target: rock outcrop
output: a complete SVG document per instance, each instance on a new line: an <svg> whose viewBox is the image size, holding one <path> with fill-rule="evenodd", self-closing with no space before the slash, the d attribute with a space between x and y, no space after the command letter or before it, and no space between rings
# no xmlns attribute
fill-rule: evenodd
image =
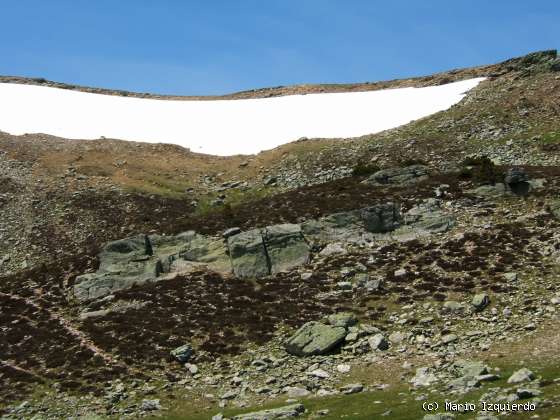
<svg viewBox="0 0 560 420"><path fill-rule="evenodd" d="M308 240L319 242L330 242L347 241L354 242L362 240L372 240L379 234L390 232L401 225L400 205L391 202L382 204L363 208L358 210L336 213L317 220L308 220L302 224L302 231Z"/></svg>
<svg viewBox="0 0 560 420"><path fill-rule="evenodd" d="M270 270L269 263L263 238L263 233L261 229L255 229L244 232L229 237L227 243L232 264L234 274L239 277L261 277L269 274Z"/></svg>
<svg viewBox="0 0 560 420"><path fill-rule="evenodd" d="M282 224L267 227L265 231L265 244L270 264L270 273L275 274L280 272L287 271L297 266L307 263L309 259L309 247L303 235L301 226L297 224Z"/></svg>
<svg viewBox="0 0 560 420"><path fill-rule="evenodd" d="M153 250L149 238L145 235L140 235L108 243L99 254L100 266L96 273L87 274L77 277L74 288L74 295L77 300L83 301L93 299L107 295L116 290L126 289L152 281L163 271L162 261L153 255Z"/></svg>
<svg viewBox="0 0 560 420"><path fill-rule="evenodd" d="M285 271L306 263L309 258L309 248L302 233L301 225L293 224L270 225L264 229L256 229L240 233L229 237L227 242L234 274L239 277L260 277Z"/></svg>
<svg viewBox="0 0 560 420"><path fill-rule="evenodd" d="M99 269L94 273L85 274L77 277L72 290L72 297L81 302L97 299L118 291L204 269L224 274L233 274L240 278L257 278L284 272L307 263L310 259L312 245L319 245L321 257L345 252L345 243L357 243L370 242L380 239L388 240L409 235L417 236L446 230L453 226L454 218L441 210L438 200L429 200L411 209L402 217L399 204L390 202L351 211L336 213L317 220L309 220L301 224L280 224L244 231L234 227L220 237L205 236L190 230L174 236L150 235L140 235L108 243L98 256L100 263Z"/></svg>
<svg viewBox="0 0 560 420"><path fill-rule="evenodd" d="M230 262L223 242L214 238L202 236L192 231L188 231L175 236L141 235L130 238L109 242L103 249L98 256L100 263L98 270L94 273L85 274L77 277L72 292L73 297L77 300L82 302L103 297L117 291L127 289L167 278L164 274L170 274L174 272L187 272L203 268L225 273L231 270Z"/></svg>

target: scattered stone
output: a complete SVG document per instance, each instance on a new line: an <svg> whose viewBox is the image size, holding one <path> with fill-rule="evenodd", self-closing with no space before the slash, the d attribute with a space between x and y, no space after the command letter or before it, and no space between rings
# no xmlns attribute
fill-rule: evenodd
<svg viewBox="0 0 560 420"><path fill-rule="evenodd" d="M365 289L369 292L376 291L382 288L383 284L383 279L381 278L375 278L370 280L365 283Z"/></svg>
<svg viewBox="0 0 560 420"><path fill-rule="evenodd" d="M421 367L416 370L416 374L410 381L412 385L416 387L420 387L429 386L437 382L438 382L438 378L432 373L428 367Z"/></svg>
<svg viewBox="0 0 560 420"><path fill-rule="evenodd" d="M443 336L442 336L441 340L442 344L446 345L454 342L458 340L458 336L454 334L448 334Z"/></svg>
<svg viewBox="0 0 560 420"><path fill-rule="evenodd" d="M304 388L298 387L285 387L283 391L287 393L288 397L293 398L303 398L310 395L310 391Z"/></svg>
<svg viewBox="0 0 560 420"><path fill-rule="evenodd" d="M512 374L507 381L507 383L512 383L512 384L532 381L535 377L534 373L528 369L526 368L521 368Z"/></svg>
<svg viewBox="0 0 560 420"><path fill-rule="evenodd" d="M277 178L273 176L270 176L265 178L263 183L267 186L275 185L277 182Z"/></svg>
<svg viewBox="0 0 560 420"><path fill-rule="evenodd" d="M301 279L304 281L309 280L313 275L313 273L311 272L305 272L301 274Z"/></svg>
<svg viewBox="0 0 560 420"><path fill-rule="evenodd" d="M480 386L480 379L470 376L464 376L451 380L447 385L452 389L468 390L472 388Z"/></svg>
<svg viewBox="0 0 560 420"><path fill-rule="evenodd" d="M346 291L354 289L352 283L347 281L342 281L344 282L337 282L337 288L341 290L346 290Z"/></svg>
<svg viewBox="0 0 560 420"><path fill-rule="evenodd" d="M322 249L319 255L325 257L335 255L342 255L347 254L347 251L345 247L340 243L331 243L326 246L326 247Z"/></svg>
<svg viewBox="0 0 560 420"><path fill-rule="evenodd" d="M396 331L392 333L391 333L388 338L391 343L394 344L399 344L403 342L408 336L407 334L400 332Z"/></svg>
<svg viewBox="0 0 560 420"><path fill-rule="evenodd" d="M347 364L340 364L336 366L337 371L340 373L347 373L351 370L351 366Z"/></svg>
<svg viewBox="0 0 560 420"><path fill-rule="evenodd" d="M235 390L231 390L226 392L221 396L222 401L223 400L230 400L235 398L238 396L239 392Z"/></svg>
<svg viewBox="0 0 560 420"><path fill-rule="evenodd" d="M159 399L144 399L141 404L140 409L144 411L152 411L161 410L161 406L160 401Z"/></svg>
<svg viewBox="0 0 560 420"><path fill-rule="evenodd" d="M234 416L232 420L268 420L288 418L294 417L298 417L305 412L305 407L301 404L295 404L273 409L265 410Z"/></svg>
<svg viewBox="0 0 560 420"><path fill-rule="evenodd" d="M461 376L476 377L487 374L489 370L487 365L480 361L475 361L459 360L454 363L453 367Z"/></svg>
<svg viewBox="0 0 560 420"><path fill-rule="evenodd" d="M385 337L384 338L383 334L378 333L373 336L368 338L368 343L371 349L375 351L379 350L383 351L388 349L389 348L389 344Z"/></svg>
<svg viewBox="0 0 560 420"><path fill-rule="evenodd" d="M330 377L330 375L329 373L322 369L315 369L310 372L309 371L309 375L322 379L326 379Z"/></svg>
<svg viewBox="0 0 560 420"><path fill-rule="evenodd" d="M193 375L194 375L198 373L198 369L197 365L188 363L187 363L183 366Z"/></svg>
<svg viewBox="0 0 560 420"><path fill-rule="evenodd" d="M485 197L494 197L501 196L506 194L506 185L503 183L496 183L493 185L483 185L476 188L472 190L468 190L467 193L472 193L478 196Z"/></svg>
<svg viewBox="0 0 560 420"><path fill-rule="evenodd" d="M341 387L340 390L343 394L352 394L362 392L364 388L362 384L356 383L358 384L348 384Z"/></svg>
<svg viewBox="0 0 560 420"><path fill-rule="evenodd" d="M443 305L443 311L449 313L463 313L466 309L465 305L461 303L454 301L445 301Z"/></svg>
<svg viewBox="0 0 560 420"><path fill-rule="evenodd" d="M184 345L179 347L175 349L170 352L173 357L178 361L181 363L184 363L188 361L191 357L193 353L193 349L191 345L190 344L186 344Z"/></svg>
<svg viewBox="0 0 560 420"><path fill-rule="evenodd" d="M347 328L356 324L357 320L354 314L346 312L342 312L340 313L332 314L328 316L328 321L330 325L337 327L342 327Z"/></svg>
<svg viewBox="0 0 560 420"><path fill-rule="evenodd" d="M477 312L479 312L483 310L489 305L490 301L490 300L489 296L485 293L479 293L474 296L471 303L474 308Z"/></svg>
<svg viewBox="0 0 560 420"><path fill-rule="evenodd" d="M510 185L515 184L523 183L527 182L529 178L523 168L518 167L514 167L509 169L508 169L504 178L505 183Z"/></svg>
<svg viewBox="0 0 560 420"><path fill-rule="evenodd" d="M532 388L520 388L516 390L516 393L520 400L521 399L526 399L535 397L541 395L542 393L540 390Z"/></svg>
<svg viewBox="0 0 560 420"><path fill-rule="evenodd" d="M503 278L508 282L513 282L517 281L518 277L518 276L516 272L507 272L503 274Z"/></svg>

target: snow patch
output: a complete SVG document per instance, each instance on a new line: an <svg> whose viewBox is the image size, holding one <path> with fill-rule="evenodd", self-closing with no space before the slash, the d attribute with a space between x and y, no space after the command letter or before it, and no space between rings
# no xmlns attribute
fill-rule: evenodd
<svg viewBox="0 0 560 420"><path fill-rule="evenodd" d="M98 139L102 137L154 143L159 142L177 144L197 152L224 156L240 154L251 154L276 147L302 137L317 138L349 138L374 133L393 128L446 109L460 101L468 91L478 85L485 78L477 78L438 86L419 88L403 88L364 92L308 94L257 99L192 101L186 100L165 100L121 97L30 85L0 83L0 130L13 134L42 133L66 138L85 139Z"/></svg>

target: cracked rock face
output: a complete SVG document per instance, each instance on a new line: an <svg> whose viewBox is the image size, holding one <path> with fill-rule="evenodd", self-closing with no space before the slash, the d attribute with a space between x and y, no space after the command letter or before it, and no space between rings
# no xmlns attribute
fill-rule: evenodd
<svg viewBox="0 0 560 420"><path fill-rule="evenodd" d="M320 242L337 242L341 241L354 242L358 242L367 239L374 239L376 235L390 232L399 227L401 222L400 207L395 203L390 202L357 210L337 213L324 217L318 220L308 220L302 224L302 229L304 234L308 239Z"/></svg>
<svg viewBox="0 0 560 420"><path fill-rule="evenodd" d="M147 236L139 235L134 237L111 242L107 244L99 255L100 265L97 273L85 274L76 278L76 283L74 287L74 296L77 300L84 301L106 296L114 291L150 282L162 272L162 265L160 260L151 256L152 248Z"/></svg>
<svg viewBox="0 0 560 420"><path fill-rule="evenodd" d="M258 278L289 271L310 261L312 244L322 243L327 245L320 254L324 256L329 248L339 243L339 248L344 251L344 242L359 242L410 235L415 236L448 230L454 225L454 218L441 210L437 201L431 200L412 209L402 218L399 204L390 202L351 211L336 213L317 220L309 220L301 224L279 224L245 231L233 230L222 238L201 235L191 230L174 236L140 235L107 243L99 255L100 265L97 272L77 276L72 292L72 297L81 302L97 299L119 291L153 282L174 278L178 274L184 274L207 269L224 275L233 273L237 278Z"/></svg>
<svg viewBox="0 0 560 420"><path fill-rule="evenodd" d="M235 275L242 278L253 277L260 277L285 271L306 263L309 259L309 247L303 236L300 225L294 224L281 224L266 227L265 229L255 229L229 237L227 242L233 270Z"/></svg>
<svg viewBox="0 0 560 420"><path fill-rule="evenodd" d="M234 274L238 277L261 277L269 274L269 263L263 239L263 234L261 229L254 229L230 237L227 242L233 270Z"/></svg>
<svg viewBox="0 0 560 420"><path fill-rule="evenodd" d="M282 224L267 227L265 231L265 245L270 263L270 273L275 274L280 272L287 271L297 266L307 263L309 259L309 247L302 233L301 226L296 224Z"/></svg>

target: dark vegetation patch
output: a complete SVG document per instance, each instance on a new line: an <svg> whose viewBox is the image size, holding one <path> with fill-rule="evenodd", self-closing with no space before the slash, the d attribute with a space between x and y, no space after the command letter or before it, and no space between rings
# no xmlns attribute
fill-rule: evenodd
<svg viewBox="0 0 560 420"><path fill-rule="evenodd" d="M0 177L0 193L14 193L18 191L21 187L13 178L7 177Z"/></svg>
<svg viewBox="0 0 560 420"><path fill-rule="evenodd" d="M480 157L467 157L462 163L462 167L460 173L460 177L463 179L469 179L478 184L494 184L497 182L503 182L505 173L504 168L497 166L486 156Z"/></svg>
<svg viewBox="0 0 560 420"><path fill-rule="evenodd" d="M328 290L330 286L326 277L316 277L304 282L296 275L281 274L273 278L261 279L254 283L233 278L225 279L216 274L202 272L197 274L117 293L117 299L144 301L150 303L141 309L111 314L100 319L85 322L83 328L100 346L118 354L128 364L136 364L156 368L160 366L161 360L169 358L169 350L187 342L197 342L199 350L212 354L228 354L241 352L248 342L263 344L269 341L280 322L296 327L333 310L336 300L315 300L316 293Z"/></svg>
<svg viewBox="0 0 560 420"><path fill-rule="evenodd" d="M404 158L398 161L399 166L404 167L406 167L414 165L428 165L428 164L425 160L418 158Z"/></svg>
<svg viewBox="0 0 560 420"><path fill-rule="evenodd" d="M122 367L106 364L103 359L95 356L92 350L83 345L79 339L61 325L59 321L53 317L48 304L42 306L40 299L35 303L29 303L24 299L16 296L0 294L0 356L0 385L4 391L1 398L7 401L19 398L31 389L33 385L50 381L59 383L62 390L78 390L95 388L102 382L117 376L126 370Z"/></svg>
<svg viewBox="0 0 560 420"><path fill-rule="evenodd" d="M353 168L352 172L352 176L360 177L367 176L371 175L380 170L379 166L373 164L367 163L359 163Z"/></svg>

